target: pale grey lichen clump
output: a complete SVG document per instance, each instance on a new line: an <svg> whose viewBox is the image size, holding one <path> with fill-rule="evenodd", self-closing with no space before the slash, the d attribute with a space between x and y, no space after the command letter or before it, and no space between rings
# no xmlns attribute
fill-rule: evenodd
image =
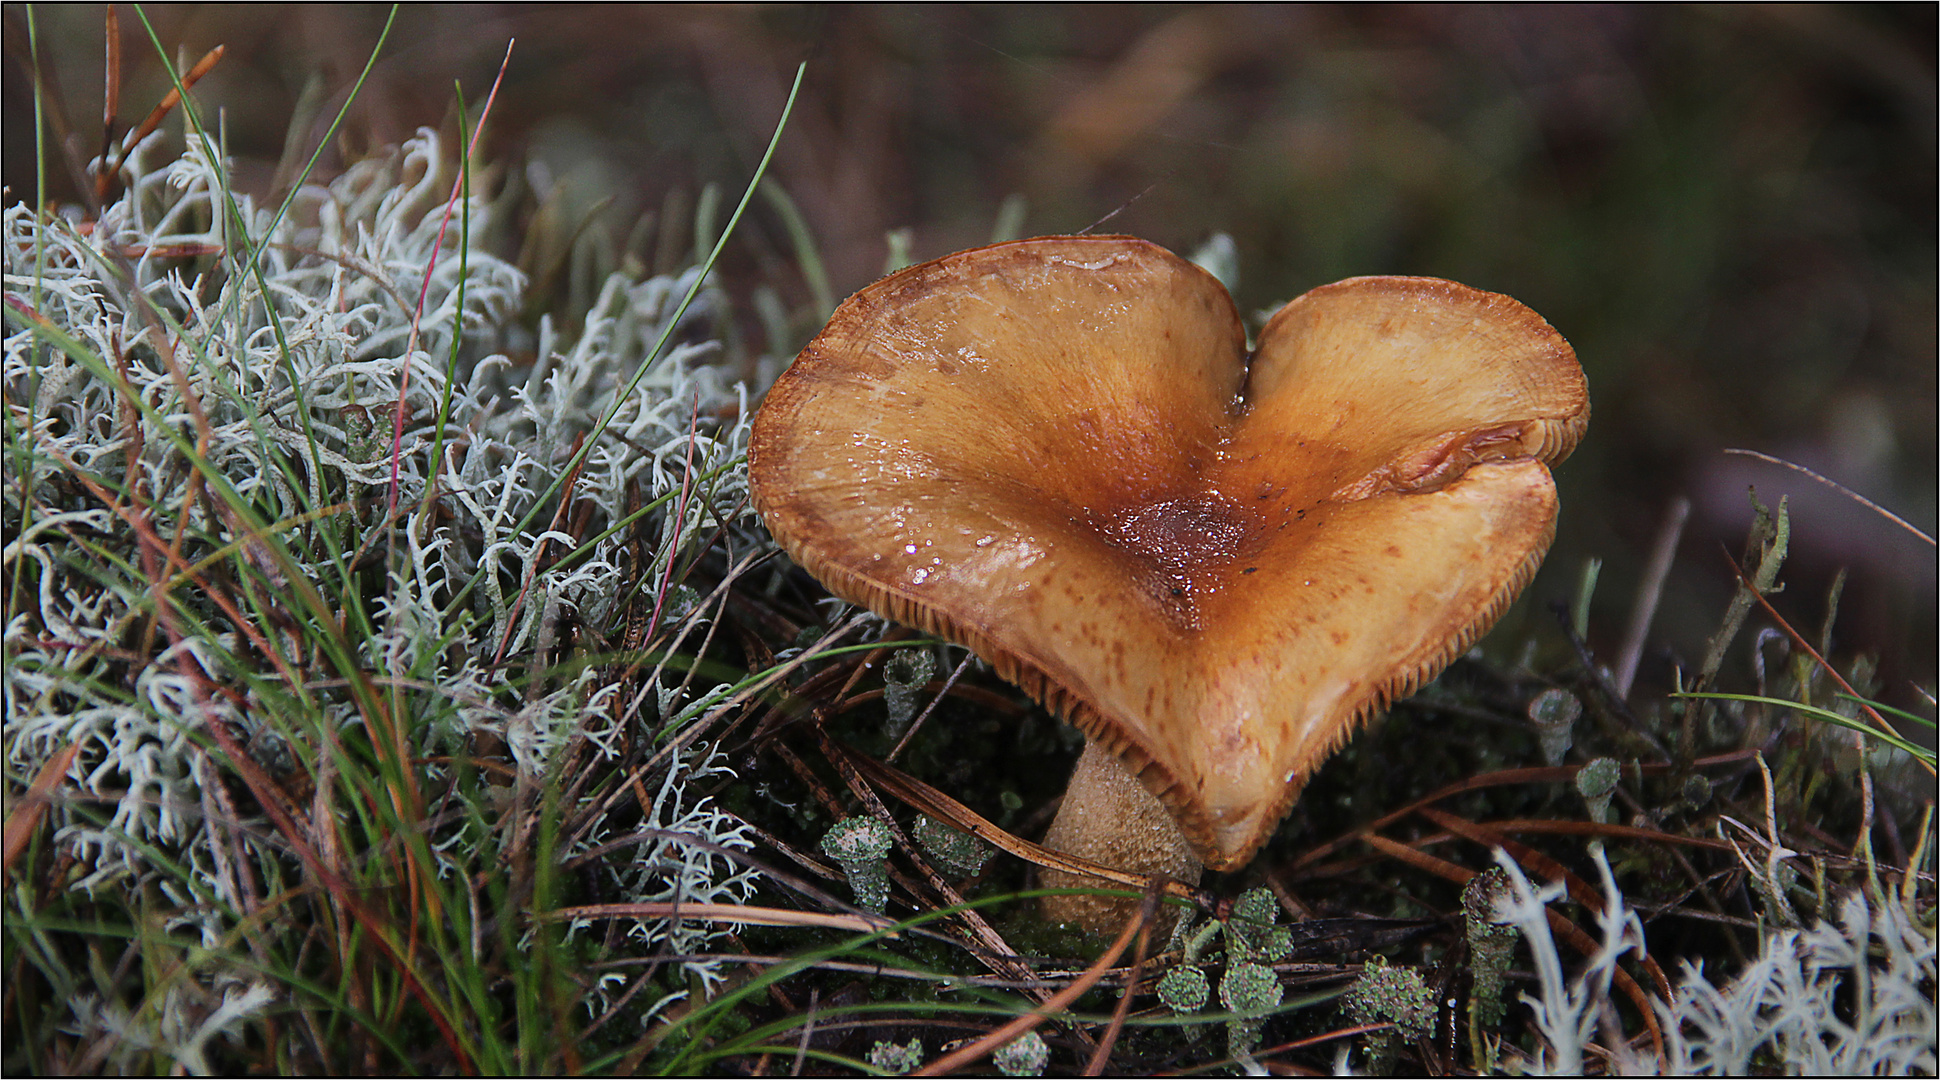
<svg viewBox="0 0 1940 1080"><path fill-rule="evenodd" d="M269 619L244 628L215 605L189 600L179 639L147 630L164 571L104 493L165 542L184 534L183 563L240 551L272 593L304 576L327 597L348 578L377 582L355 663L374 677L410 681L412 754L431 759L465 734L503 738L521 776L536 777L576 738L612 756L627 722L662 734L720 700L728 689L667 674L640 690L599 664L557 677L542 670L565 650L563 622L606 629L623 621L619 607L722 529L738 557L766 545L745 496L748 393L722 370L712 330L724 302L711 286L670 326L696 275L608 279L584 325L564 334L542 319L535 341L514 323L526 282L517 267L464 240L489 231L494 208L478 196L445 220L456 171L450 149L426 130L397 152L296 192L282 213L235 192L196 138L179 158L151 168L156 138L129 157L123 192L91 222L40 219L24 204L5 210L7 464L5 574L25 594L5 628L5 750L9 774L23 782L65 746L79 747L45 831L85 869L74 889L148 876L212 947L244 904L230 860L282 856L244 829L237 847L216 836L216 766L194 736L219 724L268 769L289 764L289 733L249 680L271 669L249 634L294 650L297 635ZM746 900L754 880L718 852L659 837L616 873L622 896L702 903ZM688 753L660 778L651 806L624 827L694 835L731 850L751 846L743 830L689 792L695 779L727 771L717 758ZM574 511L590 505L594 527L570 536L540 500L600 417L612 412L573 484ZM341 732L364 723L347 689L323 685L288 690ZM693 922L639 928L651 943L691 956L713 932ZM96 371L35 336L49 325L103 360ZM238 504L265 522L287 557L240 526ZM631 527L574 548L659 497L669 498ZM671 343L636 386L627 384L665 334ZM154 853L178 860L188 875L153 874ZM666 614L685 617L698 599L687 589ZM393 417L405 382L402 434L393 453ZM587 848L613 839L596 826L579 840ZM217 478L197 478L192 453L199 451ZM260 277L240 254L259 244ZM147 632L154 655L128 656ZM420 507L434 481L437 511ZM400 512L387 539L386 509Z"/></svg>
<svg viewBox="0 0 1940 1080"><path fill-rule="evenodd" d="M1760 957L1721 987L1711 983L1699 967L1686 963L1679 987L1676 1032L1670 1039L1668 1072L1675 1074L1744 1075L1755 1057L1769 1055L1800 1075L1935 1075L1940 1022L1935 1010L1936 956L1934 939L1921 933L1896 904L1869 905L1856 891L1838 904L1838 919L1802 931L1782 930L1766 938Z"/></svg>
<svg viewBox="0 0 1940 1080"><path fill-rule="evenodd" d="M1936 945L1892 898L1871 902L1856 890L1837 902L1837 918L1810 929L1768 931L1757 959L1722 985L1712 983L1700 967L1684 963L1673 1004L1656 1003L1668 1058L1661 1065L1640 1054L1614 1064L1629 1074L1742 1075L1774 1066L1791 1075L1934 1075L1936 1066ZM1514 895L1498 906L1500 921L1516 926L1528 943L1541 994L1523 997L1547 1046L1535 1059L1514 1063L1527 1074L1582 1075L1588 1046L1602 1019L1616 961L1643 944L1642 924L1618 891L1600 852L1593 855L1603 876L1606 909L1598 916L1602 945L1575 979L1567 979L1543 907L1561 895L1560 885L1537 890L1500 851L1497 859L1510 880Z"/></svg>

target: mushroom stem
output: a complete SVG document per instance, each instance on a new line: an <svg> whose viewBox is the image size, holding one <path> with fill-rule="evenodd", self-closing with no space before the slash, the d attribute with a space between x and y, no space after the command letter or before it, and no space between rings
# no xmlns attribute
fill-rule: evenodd
<svg viewBox="0 0 1940 1080"><path fill-rule="evenodd" d="M1109 867L1137 873L1162 874L1189 885L1197 885L1204 868L1163 804L1126 768L1119 757L1097 741L1089 741L1077 763L1058 814L1044 838L1045 847ZM1138 908L1138 901L1075 895L1044 898L1046 917L1100 932L1118 928ZM1046 888L1110 887L1099 879L1046 870L1041 878Z"/></svg>

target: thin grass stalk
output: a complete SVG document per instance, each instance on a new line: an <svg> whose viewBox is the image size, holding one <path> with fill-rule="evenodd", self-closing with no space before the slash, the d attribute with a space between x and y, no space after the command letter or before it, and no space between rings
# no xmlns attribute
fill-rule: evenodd
<svg viewBox="0 0 1940 1080"><path fill-rule="evenodd" d="M532 506L518 522L517 531L526 531L563 484L564 476L588 454L618 414L641 380L663 355L681 319L699 293L737 226L770 164L798 97L808 67L804 61L798 69L774 132L733 214L701 265L693 283L666 321L657 341L627 382L614 396L613 403L588 432L582 446L567 462L559 477L539 493ZM481 575L475 573L454 599L454 604L468 594Z"/></svg>

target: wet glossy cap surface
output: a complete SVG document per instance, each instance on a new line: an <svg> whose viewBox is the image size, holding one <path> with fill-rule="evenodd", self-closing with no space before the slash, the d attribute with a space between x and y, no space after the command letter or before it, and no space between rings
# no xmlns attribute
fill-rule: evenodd
<svg viewBox="0 0 1940 1080"><path fill-rule="evenodd" d="M1548 467L1575 447L1589 419L1585 382L1568 344L1536 314L1512 299L1433 279L1360 277L1314 290L1284 307L1266 326L1250 359L1237 311L1216 279L1164 249L1129 237L1024 240L961 253L893 274L851 297L772 389L756 421L749 462L756 505L787 552L839 596L968 646L1043 703L1116 751L1167 806L1210 868L1241 866L1274 829L1307 777L1367 714L1430 678L1484 631L1532 575L1552 535L1557 502Z"/></svg>

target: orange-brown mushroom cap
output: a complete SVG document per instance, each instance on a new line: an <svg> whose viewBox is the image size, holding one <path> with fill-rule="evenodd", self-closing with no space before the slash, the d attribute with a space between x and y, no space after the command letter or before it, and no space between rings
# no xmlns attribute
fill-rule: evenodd
<svg viewBox="0 0 1940 1080"><path fill-rule="evenodd" d="M1229 295L1211 275L1157 246L1128 237L1067 237L992 245L903 270L851 296L769 393L755 424L749 459L755 503L780 544L835 594L973 649L1006 678L1116 752L1169 809L1206 866L1236 869L1267 839L1314 768L1370 713L1431 677L1482 634L1532 575L1552 537L1557 501L1548 466L1568 455L1588 423L1587 389L1570 347L1543 319L1513 299L1430 278L1355 278L1305 293L1269 320L1249 361L1243 327Z"/></svg>

